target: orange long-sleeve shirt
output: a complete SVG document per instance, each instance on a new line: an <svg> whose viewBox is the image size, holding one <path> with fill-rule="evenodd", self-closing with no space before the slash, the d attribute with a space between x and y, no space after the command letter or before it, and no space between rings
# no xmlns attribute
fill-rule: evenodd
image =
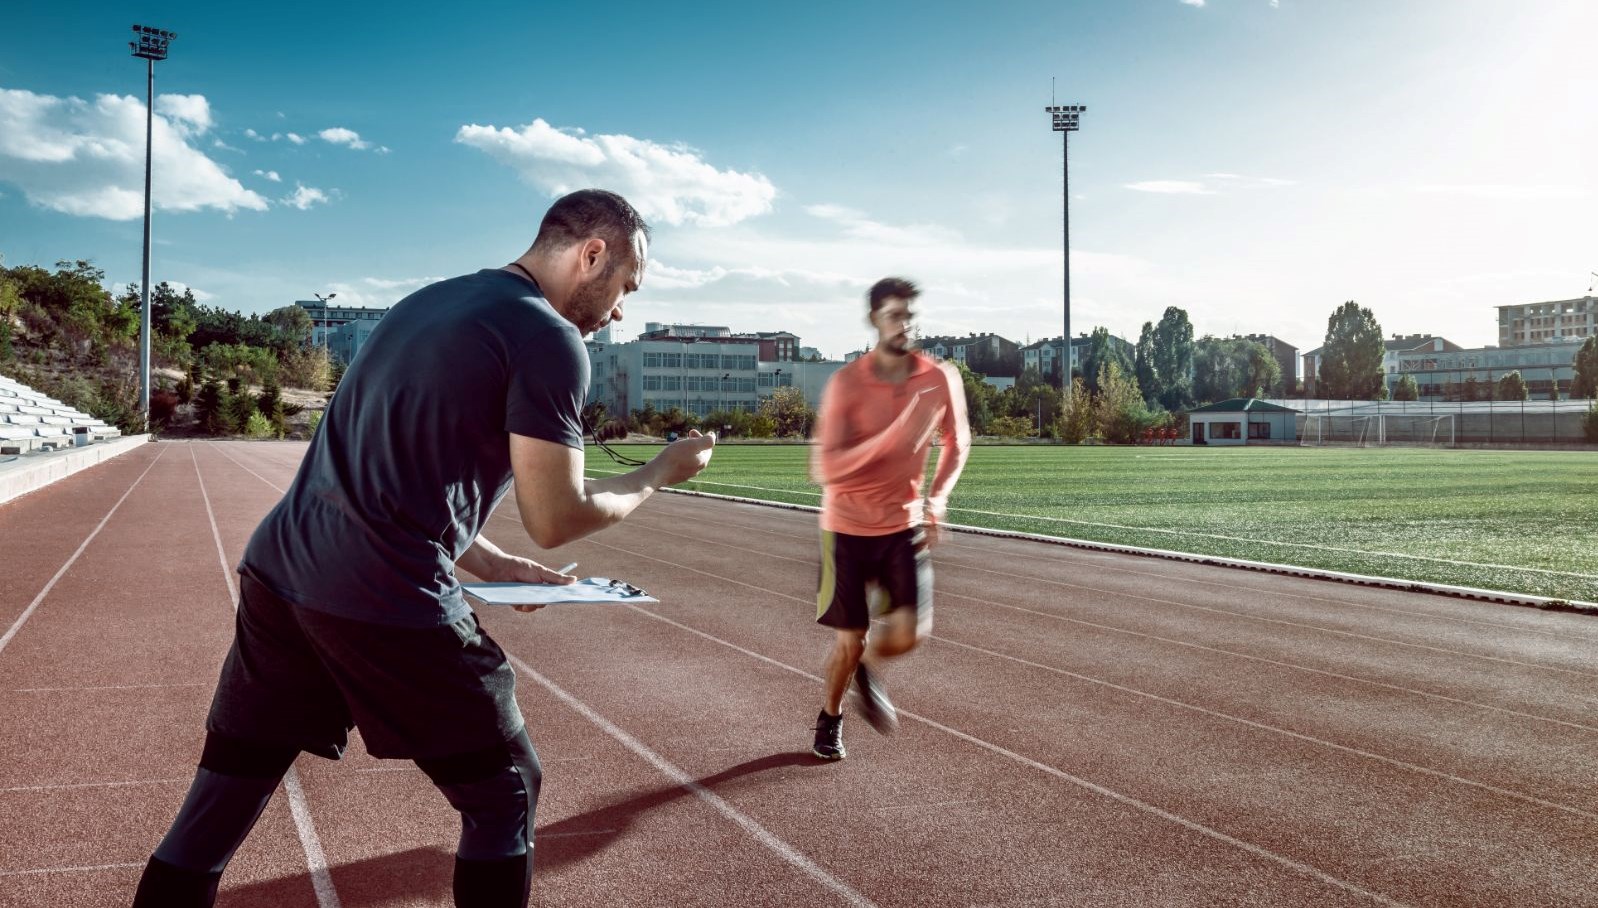
<svg viewBox="0 0 1598 908"><path fill-rule="evenodd" d="M838 370L826 385L818 414L817 444L812 457L812 475L823 487L821 527L826 530L864 536L883 535L945 518L948 498L969 455L970 435L963 385L957 370L916 352L908 378L897 383L877 378L869 354ZM924 508L921 495L928 453L935 435L942 435L942 449Z"/></svg>

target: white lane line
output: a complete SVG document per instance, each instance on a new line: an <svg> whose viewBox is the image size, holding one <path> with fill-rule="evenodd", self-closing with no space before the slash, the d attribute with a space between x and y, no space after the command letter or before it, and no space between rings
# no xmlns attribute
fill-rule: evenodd
<svg viewBox="0 0 1598 908"><path fill-rule="evenodd" d="M1545 574L1598 581L1598 575L1523 566L1476 562L1397 552L1376 551L1315 544L1197 532L1155 527L1147 527L1027 514L1018 514L950 506L949 511L1019 520L1029 520L1196 538L1298 548L1366 556L1411 559L1460 566ZM820 498L820 493L718 482L695 479L683 484L714 485ZM585 467L588 472L619 473L624 471Z"/></svg>
<svg viewBox="0 0 1598 908"><path fill-rule="evenodd" d="M1509 789L1474 780L1275 726L1236 716L1144 691L957 641L933 634L931 639L1046 671L1227 721L1379 762L1416 773L1487 791L1512 799L1572 814L1587 819L1598 820L1598 814ZM646 559L760 591L771 596L808 603L806 599L651 556L595 542L600 545Z"/></svg>
<svg viewBox="0 0 1598 908"><path fill-rule="evenodd" d="M0 639L0 652L3 652L8 643L14 638L22 626L39 606L57 583L67 572L140 483L159 461L167 449L163 446L158 451L157 455L116 502L60 568L49 580Z"/></svg>
<svg viewBox="0 0 1598 908"><path fill-rule="evenodd" d="M0 871L0 877L98 871L116 869L143 868L147 862L131 862L96 865L59 867L19 870Z"/></svg>
<svg viewBox="0 0 1598 908"><path fill-rule="evenodd" d="M1598 727L1459 698L1322 669L1275 660L1264 657L1118 627L948 591L938 591L938 596L961 599L987 606L1003 608L1050 619L1160 642L1267 664L1290 670L1304 672L1401 692L1425 698L1492 711L1524 719L1549 723L1587 732L1598 732ZM813 561L759 551L677 532L649 524L641 524L655 532L750 552L775 559L813 565ZM1117 595L1127 598L1161 602L1165 601L1126 592ZM1022 579L1042 579L1015 575L1005 575Z"/></svg>
<svg viewBox="0 0 1598 908"><path fill-rule="evenodd" d="M0 788L0 793L40 791L87 788L114 787L127 787L191 782L190 778L173 778L167 779L94 782L74 783L65 783L19 786Z"/></svg>
<svg viewBox="0 0 1598 908"><path fill-rule="evenodd" d="M973 745L1143 812L1153 815L1210 839L1238 848L1255 856L1312 877L1341 890L1367 898L1379 904L1405 908L1403 903L1336 877L1312 866L1231 836L1202 824L1022 755L915 713L900 709L897 715L922 723ZM634 611L820 684L823 678L637 606L627 606Z"/></svg>
<svg viewBox="0 0 1598 908"><path fill-rule="evenodd" d="M42 687L13 689L18 693L82 692L127 690L163 689L194 687L207 687L211 685L196 682L192 683L160 683L128 685L87 686L65 687Z"/></svg>
<svg viewBox="0 0 1598 908"><path fill-rule="evenodd" d="M509 659L521 674L534 680L567 705L669 778L677 785L688 790L727 819L740 827L768 849L824 887L841 897L847 904L858 906L875 906L869 899L812 861L791 845L773 834L720 796L699 783L685 771L667 760L544 676L518 657L507 653Z"/></svg>
<svg viewBox="0 0 1598 908"><path fill-rule="evenodd" d="M319 840L296 768L291 766L283 780L283 785L306 860L319 908L341 908L341 903L332 881L324 853ZM215 542L219 561L229 593L232 606L236 612L239 605L239 595L215 518L194 448L191 442L189 448Z"/></svg>
<svg viewBox="0 0 1598 908"><path fill-rule="evenodd" d="M1237 723L1255 729L1285 736L1293 739L1382 763L1411 772L1486 791L1515 800L1567 813L1591 820L1598 820L1598 813L1543 799L1535 796L1458 776L1453 774L1275 726L1232 715L1051 666L938 636L932 635L933 640L980 653L1151 700L1170 706Z"/></svg>
<svg viewBox="0 0 1598 908"><path fill-rule="evenodd" d="M1283 619L1108 589L1061 581L967 566L966 569L1065 588L1118 596L1267 623L1277 624L1396 646L1412 648L1464 658L1477 659L1518 666L1536 670L1598 678L1598 673L1541 664L1415 643ZM814 561L770 554L715 540L652 527L654 532L753 553L760 556L814 565Z"/></svg>
<svg viewBox="0 0 1598 908"><path fill-rule="evenodd" d="M252 469L233 457L226 447L216 442L206 442L211 447L220 452L236 465L258 479L280 492L286 494L286 490L257 473Z"/></svg>
<svg viewBox="0 0 1598 908"><path fill-rule="evenodd" d="M1366 603L1275 588L1260 588L1229 581L1219 581L1123 567L1104 563L1104 557L1094 558L1085 553L1078 557L1073 550L1050 546L1048 556L1024 551L1000 551L994 554L1057 566L1062 564L1169 582L1179 582L1263 594L1275 597L1327 603L1339 606L1395 615L1407 618L1487 627L1555 638L1565 642L1580 641L1598 643L1598 636L1573 632L1568 628L1548 630L1522 625L1428 612L1391 608ZM792 533L736 521L722 520L722 528L752 531L794 540L814 540L815 533ZM939 549L967 550L980 559L987 550L980 546L959 541L952 532L939 542ZM946 553L940 557L940 564L967 567L967 563L950 561ZM673 496L667 500L689 504L695 499L688 496ZM803 512L771 508L772 513L796 515ZM635 517L628 518L629 525L651 525ZM1173 566L1184 566L1215 569L1187 562L1177 562ZM1284 575L1282 580L1323 583Z"/></svg>

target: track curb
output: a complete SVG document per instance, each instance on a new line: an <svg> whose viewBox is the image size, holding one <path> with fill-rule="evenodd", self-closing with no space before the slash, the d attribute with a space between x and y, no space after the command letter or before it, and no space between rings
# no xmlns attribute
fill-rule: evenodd
<svg viewBox="0 0 1598 908"><path fill-rule="evenodd" d="M1420 581L1364 575L1329 570L1070 538L949 523L943 523L942 528L976 535L1032 541L1087 550L1175 561L1401 591L1418 592L1463 599L1598 617L1598 603L1554 598ZM820 512L820 507L673 488L667 488L674 494L814 513Z"/></svg>

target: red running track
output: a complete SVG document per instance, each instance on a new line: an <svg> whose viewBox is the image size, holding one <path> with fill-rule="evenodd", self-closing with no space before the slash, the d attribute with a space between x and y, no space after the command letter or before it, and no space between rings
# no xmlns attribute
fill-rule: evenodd
<svg viewBox="0 0 1598 908"><path fill-rule="evenodd" d="M826 765L807 755L828 633L813 624L817 534L811 514L661 494L624 525L551 554L536 551L506 508L486 531L503 548L643 585L663 601L648 607L553 607L531 615L492 611L481 620L517 662L520 700L545 766L535 905L1103 905L1416 905L1598 906L1598 623L1591 618L956 534L939 549L936 636L888 675L904 726L890 739L846 719L847 761ZM197 756L210 691L230 637L235 588L231 569L255 524L292 480L302 444L163 441L0 507L0 906L125 906L143 862L178 806ZM411 765L368 758L358 747L340 764L304 757L225 877L223 906L447 906L455 815Z"/></svg>

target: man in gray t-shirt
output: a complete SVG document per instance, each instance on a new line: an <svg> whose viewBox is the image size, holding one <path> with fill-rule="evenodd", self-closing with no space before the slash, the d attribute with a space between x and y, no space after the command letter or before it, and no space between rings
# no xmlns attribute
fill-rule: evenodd
<svg viewBox="0 0 1598 908"><path fill-rule="evenodd" d="M658 488L690 479L708 465L715 438L694 432L630 474L585 481L581 411L590 377L582 336L622 317L622 300L642 283L649 230L632 206L616 194L586 189L558 199L545 216L533 246L511 265L438 282L400 301L376 329L340 384L290 489L255 531L244 553L236 634L213 699L197 775L173 825L148 862L134 906L211 906L221 873L300 750L337 759L355 726L374 757L414 759L463 817L453 885L457 905L526 906L531 880L534 814L542 774L514 697L514 672L462 598L457 566L489 581L568 583L574 579L503 551L480 534L491 512L514 484L516 509L531 540L553 549L620 521Z"/></svg>

